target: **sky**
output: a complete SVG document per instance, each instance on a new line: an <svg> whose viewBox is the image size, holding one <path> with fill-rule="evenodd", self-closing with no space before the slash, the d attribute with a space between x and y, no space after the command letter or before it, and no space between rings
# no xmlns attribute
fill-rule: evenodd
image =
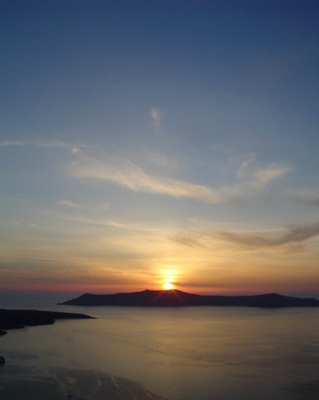
<svg viewBox="0 0 319 400"><path fill-rule="evenodd" d="M37 1L0 0L1 59L0 126L0 290L67 291L102 293L159 289L168 282L177 289L197 293L226 294L274 292L304 294L319 294L319 2L315 0L196 0Z"/></svg>

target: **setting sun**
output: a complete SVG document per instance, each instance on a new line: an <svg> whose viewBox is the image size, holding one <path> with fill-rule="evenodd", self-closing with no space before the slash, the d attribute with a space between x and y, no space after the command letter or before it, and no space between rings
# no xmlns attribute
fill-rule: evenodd
<svg viewBox="0 0 319 400"><path fill-rule="evenodd" d="M163 289L166 290L170 290L174 289L174 285L173 284L169 282L165 282L163 285Z"/></svg>

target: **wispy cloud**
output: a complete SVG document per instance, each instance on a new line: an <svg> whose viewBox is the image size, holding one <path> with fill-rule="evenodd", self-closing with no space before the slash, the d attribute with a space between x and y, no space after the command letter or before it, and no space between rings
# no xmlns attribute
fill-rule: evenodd
<svg viewBox="0 0 319 400"><path fill-rule="evenodd" d="M259 195L261 191L265 189L270 182L282 178L291 171L291 167L287 165L272 164L263 168L253 168L249 166L253 159L242 164L243 170L241 177L238 182L231 185L214 188L201 184L175 179L148 171L142 168L125 158L105 155L107 161L86 156L79 155L75 161L69 165L69 174L78 178L89 178L107 181L129 189L136 192L153 193L178 198L190 199L211 204L227 204L239 202L244 198Z"/></svg>
<svg viewBox="0 0 319 400"><path fill-rule="evenodd" d="M161 124L162 115L163 115L162 111L158 108L156 107L152 107L150 113L153 123L156 128L159 128Z"/></svg>
<svg viewBox="0 0 319 400"><path fill-rule="evenodd" d="M241 179L245 178L249 169L255 161L256 159L256 154L250 154L246 156L240 161L239 169L238 167L237 173L237 177Z"/></svg>
<svg viewBox="0 0 319 400"><path fill-rule="evenodd" d="M204 247L208 248L208 238L212 245L218 241L222 241L231 244L236 245L239 250L257 250L264 249L272 250L299 251L303 249L307 241L319 236L319 221L311 224L303 224L292 226L283 230L281 234L275 233L266 233L262 234L258 233L243 233L227 231L207 231L194 233L180 234L170 238L171 239L184 245L193 247L196 246Z"/></svg>
<svg viewBox="0 0 319 400"><path fill-rule="evenodd" d="M271 182L282 178L292 171L292 165L273 163L262 167L256 166L256 154L249 154L241 160L239 166L237 170L237 177L241 180L245 180L253 186L257 188L261 189L267 186Z"/></svg>
<svg viewBox="0 0 319 400"><path fill-rule="evenodd" d="M81 162L75 162L71 165L70 174L79 178L90 178L99 179L111 182L127 188L133 191L140 192L156 193L177 198L185 198L197 200L213 204L221 204L227 202L227 199L223 197L220 193L206 186L154 175L148 173L131 162L127 160L117 161L111 164L90 159L91 158L81 158Z"/></svg>
<svg viewBox="0 0 319 400"><path fill-rule="evenodd" d="M301 204L319 206L319 192L315 191L305 190L298 190L300 191L295 191L290 197L297 202Z"/></svg>
<svg viewBox="0 0 319 400"><path fill-rule="evenodd" d="M78 209L79 207L79 205L73 202L66 200L60 200L59 202L58 200L58 205L67 207L74 208Z"/></svg>
<svg viewBox="0 0 319 400"><path fill-rule="evenodd" d="M82 148L87 147L83 145L76 145L71 143L60 141L29 141L25 142L20 140L5 140L1 142L0 143L0 147L19 146L27 146L37 148L61 148L69 150L71 153L75 154L79 153Z"/></svg>
<svg viewBox="0 0 319 400"><path fill-rule="evenodd" d="M169 239L180 244L190 247L198 247L207 248L201 240L201 234L186 234L188 235L182 234L178 234L176 235L170 236L170 238Z"/></svg>
<svg viewBox="0 0 319 400"><path fill-rule="evenodd" d="M242 234L227 232L217 232L214 236L218 237L223 240L233 243L245 246L252 248L271 248L284 246L289 245L303 245L306 241L311 239L319 235L319 222L313 224L293 226L285 230L282 234L278 235L272 235L246 234Z"/></svg>
<svg viewBox="0 0 319 400"><path fill-rule="evenodd" d="M22 141L16 140L11 141L7 140L0 142L0 147L17 146L23 146L26 144Z"/></svg>
<svg viewBox="0 0 319 400"><path fill-rule="evenodd" d="M86 147L83 145L76 145L71 143L60 141L40 141L38 142L34 142L33 145L38 148L61 148L69 150L71 153L76 154L80 152L81 148Z"/></svg>
<svg viewBox="0 0 319 400"><path fill-rule="evenodd" d="M264 168L258 169L253 173L254 180L254 184L258 187L263 188L271 182L275 180L279 179L283 177L292 171L292 167L288 165L272 164Z"/></svg>

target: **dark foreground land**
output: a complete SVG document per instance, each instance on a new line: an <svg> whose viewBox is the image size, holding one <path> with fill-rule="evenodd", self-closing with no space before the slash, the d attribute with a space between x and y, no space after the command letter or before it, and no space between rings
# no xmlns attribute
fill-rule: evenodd
<svg viewBox="0 0 319 400"><path fill-rule="evenodd" d="M95 370L85 370L65 368L52 368L48 371L44 370L40 371L29 368L26 372L22 369L15 369L13 374L10 368L5 370L0 374L1 400L83 400L126 400L130 399L147 400L164 400L164 399L144 388L141 384L122 377L116 377L112 375Z"/></svg>
<svg viewBox="0 0 319 400"><path fill-rule="evenodd" d="M174 307L197 306L237 306L267 308L300 307L319 307L319 300L312 298L301 298L288 296L284 296L279 294L266 294L246 296L221 296L217 295L205 296L183 292L178 290L160 291L146 290L141 292L110 294L101 295L85 294L79 297L59 304L67 305L90 306L127 306L150 307Z"/></svg>
<svg viewBox="0 0 319 400"><path fill-rule="evenodd" d="M62 319L87 319L94 318L84 314L71 313L57 312L46 311L24 310L14 310L0 309L0 335L5 333L6 330L22 328L26 326L48 325L53 324L55 320Z"/></svg>

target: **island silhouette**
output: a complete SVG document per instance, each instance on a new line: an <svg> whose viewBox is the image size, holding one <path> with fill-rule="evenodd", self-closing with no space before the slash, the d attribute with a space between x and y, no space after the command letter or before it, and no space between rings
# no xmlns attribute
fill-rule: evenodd
<svg viewBox="0 0 319 400"><path fill-rule="evenodd" d="M137 292L110 294L91 294L87 293L73 299L58 304L62 305L83 306L123 306L128 307L132 306L137 307L183 307L206 306L237 306L267 308L300 307L319 307L319 300L312 298L302 298L282 295L274 293L268 294L235 296L213 295L201 295L189 293L178 290L150 290L146 290Z"/></svg>

